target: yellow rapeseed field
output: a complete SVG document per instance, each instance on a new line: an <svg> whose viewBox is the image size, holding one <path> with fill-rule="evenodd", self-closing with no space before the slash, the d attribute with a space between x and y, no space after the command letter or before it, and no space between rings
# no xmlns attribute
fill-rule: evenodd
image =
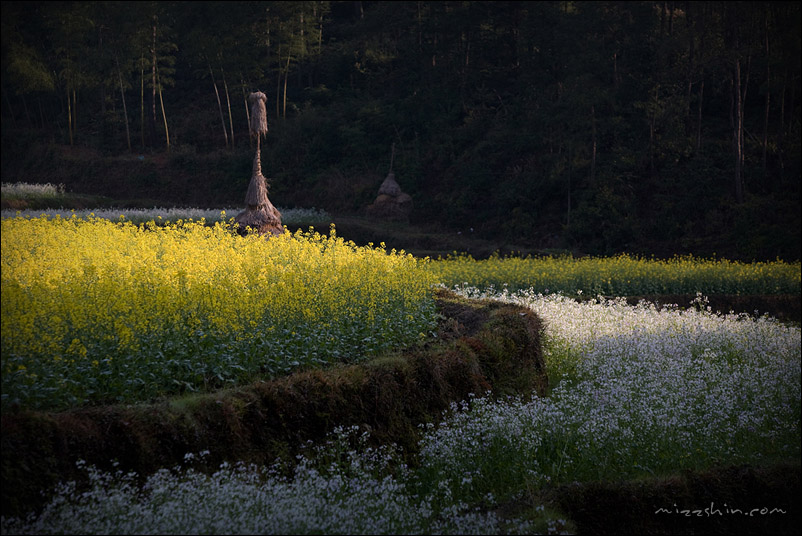
<svg viewBox="0 0 802 536"><path fill-rule="evenodd" d="M570 296L581 292L587 295L630 296L657 294L694 294L698 292L705 294L800 294L800 263L774 262L743 263L726 260L699 259L687 256L664 260L648 259L624 255L612 257L550 257L504 258L497 256L484 260L476 260L466 255L453 255L447 258L430 263L429 268L437 280L448 286L467 285L485 288L492 286L499 290L506 287L511 291L530 288L545 294L561 292Z"/></svg>
<svg viewBox="0 0 802 536"><path fill-rule="evenodd" d="M2 219L2 406L10 404L44 407L145 399L186 390L201 390L286 372L297 367L337 361L353 362L392 346L411 343L427 335L435 323L431 276L413 256L381 248L358 247L336 236L328 237L311 231L266 239L254 235L239 238L227 224L179 221L164 228L151 223L138 226L96 218L17 218Z"/></svg>
<svg viewBox="0 0 802 536"><path fill-rule="evenodd" d="M116 222L103 218L8 217L2 219L2 405L57 409L88 404L141 401L188 391L205 391L329 363L358 361L392 347L409 345L426 337L437 324L432 289L435 283L530 290L534 292L615 296L655 294L800 294L800 262L745 263L678 257L666 261L622 255L608 258L535 257L476 260L463 254L436 261L418 260L403 252L361 246L309 230L269 239L237 236L228 222L206 225L204 220L132 225L122 217Z"/></svg>

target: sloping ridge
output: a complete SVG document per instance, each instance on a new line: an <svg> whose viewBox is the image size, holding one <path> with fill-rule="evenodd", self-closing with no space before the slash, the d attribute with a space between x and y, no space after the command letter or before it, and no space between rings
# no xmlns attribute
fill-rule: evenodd
<svg viewBox="0 0 802 536"><path fill-rule="evenodd" d="M413 459L421 430L419 424L438 421L450 404L492 390L495 395L536 392L544 396L548 384L541 346L542 323L532 310L499 302L468 300L442 289L435 296L441 320L437 339L424 346L382 356L364 363L299 372L290 376L214 393L177 398L154 404L86 408L57 413L26 411L2 415L2 516L19 516L44 505L45 493L61 481L85 479L74 463L80 459L107 471L115 460L119 469L143 475L182 463L185 454L208 451L207 466L213 469L225 460L264 464L280 459L292 461L305 442L321 440L337 426L357 426L370 431L374 444L396 443Z"/></svg>

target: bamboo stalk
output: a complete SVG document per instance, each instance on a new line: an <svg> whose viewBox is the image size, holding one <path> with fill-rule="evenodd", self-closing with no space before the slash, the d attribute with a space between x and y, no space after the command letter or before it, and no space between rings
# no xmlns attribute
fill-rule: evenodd
<svg viewBox="0 0 802 536"><path fill-rule="evenodd" d="M218 89L215 81L214 76L212 69L211 64L207 62L209 67L211 77L216 96L223 129L224 136L226 148L229 146L228 140L228 136L226 126L224 119L220 97Z"/></svg>
<svg viewBox="0 0 802 536"><path fill-rule="evenodd" d="M157 84L159 97L160 101L164 124L166 137L166 147L169 153L170 149L170 140L168 127L164 105L162 95L162 90L161 86L160 79L157 71Z"/></svg>

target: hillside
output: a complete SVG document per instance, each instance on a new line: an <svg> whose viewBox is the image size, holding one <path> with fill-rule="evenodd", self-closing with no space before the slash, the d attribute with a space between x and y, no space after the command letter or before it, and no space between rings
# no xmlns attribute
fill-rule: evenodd
<svg viewBox="0 0 802 536"><path fill-rule="evenodd" d="M233 2L140 4L133 2L3 4L2 181L63 182L72 192L170 204L211 206L242 202L254 153L243 99L251 90L266 92L269 129L261 153L276 205L320 208L345 217L358 215L374 198L390 168L414 201L410 224L449 233L467 232L500 246L604 255L625 252L664 256L687 253L747 260L800 259L800 108L800 12L796 3L536 2Z"/></svg>

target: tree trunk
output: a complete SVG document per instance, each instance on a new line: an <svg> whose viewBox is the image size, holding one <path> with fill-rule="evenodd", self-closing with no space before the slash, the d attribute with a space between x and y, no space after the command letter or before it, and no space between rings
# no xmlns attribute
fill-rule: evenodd
<svg viewBox="0 0 802 536"><path fill-rule="evenodd" d="M37 97L39 111L40 113L40 117L41 127L44 132L45 128L45 122L43 110L42 108L41 97L39 97L38 99Z"/></svg>
<svg viewBox="0 0 802 536"><path fill-rule="evenodd" d="M570 227L571 203L571 189L572 161L572 157L571 142L569 142L568 147L568 181L567 204L567 216L566 225Z"/></svg>
<svg viewBox="0 0 802 536"><path fill-rule="evenodd" d="M222 109L222 107L218 89L215 80L212 69L211 64L207 61L217 100L224 136L226 149L229 147L227 130Z"/></svg>
<svg viewBox="0 0 802 536"><path fill-rule="evenodd" d="M696 148L697 152L701 150L702 126L702 111L703 107L704 85L704 77L700 82L698 101L697 114L697 125Z"/></svg>
<svg viewBox="0 0 802 536"><path fill-rule="evenodd" d="M5 98L6 103L9 110L9 114L11 118L12 125L16 130L16 121L14 112L14 108L11 103L10 99L7 92L3 86L2 94Z"/></svg>
<svg viewBox="0 0 802 536"><path fill-rule="evenodd" d="M233 125L233 119L231 109L229 90L228 89L223 68L221 67L221 74L224 86L226 97L228 111L229 121L229 130L231 138L231 143L232 149L235 147Z"/></svg>
<svg viewBox="0 0 802 536"><path fill-rule="evenodd" d="M299 60L297 64L297 79L298 89L301 90L303 84L302 80L303 68L302 69L305 47L304 17L303 11L301 11L299 15L300 19L300 48L298 52L298 56Z"/></svg>
<svg viewBox="0 0 802 536"><path fill-rule="evenodd" d="M144 58L145 57L141 56L140 61L140 79L141 85L140 90L140 125L141 147L143 151L145 147L145 134L144 111Z"/></svg>
<svg viewBox="0 0 802 536"><path fill-rule="evenodd" d="M766 95L765 102L764 123L762 145L762 169L765 177L767 170L767 152L768 130L770 103L770 66L769 43L769 31L768 8L765 14L765 43L766 65Z"/></svg>
<svg viewBox="0 0 802 536"><path fill-rule="evenodd" d="M421 5L421 1L417 1L417 34L418 40L417 38L418 51L419 59L422 53L422 24Z"/></svg>
<svg viewBox="0 0 802 536"><path fill-rule="evenodd" d="M244 81L241 77L241 84L243 95L246 113L246 117L248 125L249 133L249 140L253 139L252 138L252 134L250 126L250 115L248 103L248 94L246 90L246 86ZM249 141L251 148L253 144Z"/></svg>
<svg viewBox="0 0 802 536"><path fill-rule="evenodd" d="M54 113L52 110L52 102L49 107L49 115L54 118L54 121L59 130L59 139L62 140L64 139L64 134L62 126L58 118L59 113L57 109ZM62 104L61 99L56 99L57 106ZM51 141L53 138L53 133L51 133Z"/></svg>
<svg viewBox="0 0 802 536"><path fill-rule="evenodd" d="M780 128L779 133L780 143L784 142L785 128L785 112L786 90L788 83L788 69L786 66L786 71L781 92L780 113Z"/></svg>
<svg viewBox="0 0 802 536"><path fill-rule="evenodd" d="M695 35L692 17L692 2L686 2L686 19L687 23L689 40L688 59L687 84L686 98L687 108L687 112L685 124L685 130L686 136L691 133L692 113L691 101L694 69Z"/></svg>
<svg viewBox="0 0 802 536"><path fill-rule="evenodd" d="M741 203L744 199L745 183L744 171L745 163L745 105L751 70L751 56L747 56L745 77L742 83L742 92L739 98L740 111L739 112L739 142L740 148L739 152L740 162L740 167Z"/></svg>
<svg viewBox="0 0 802 536"><path fill-rule="evenodd" d="M323 15L322 10L318 18L318 35L317 54L320 55L322 51L322 45L323 23Z"/></svg>
<svg viewBox="0 0 802 536"><path fill-rule="evenodd" d="M791 129L793 125L796 99L797 97L796 92L797 84L791 83L789 91L790 91L789 98L787 101L788 105L786 107L786 130L787 134L791 134Z"/></svg>
<svg viewBox="0 0 802 536"><path fill-rule="evenodd" d="M742 142L743 138L742 134L743 126L741 94L741 70L740 59L736 59L732 72L731 89L731 120L733 151L735 159L735 193L736 203L743 203L743 147Z"/></svg>
<svg viewBox="0 0 802 536"><path fill-rule="evenodd" d="M704 89L705 79L704 66L702 65L699 72L700 82L697 111L696 146L696 150L698 153L701 149L702 117ZM705 39L706 33L705 18L706 14L705 7L703 4L699 13L698 19L700 27L700 45L699 49L703 55L705 49Z"/></svg>
<svg viewBox="0 0 802 536"><path fill-rule="evenodd" d="M656 114L653 110L650 116L649 126L650 128L649 149L649 162L650 176L655 177L654 150L654 140L655 128Z"/></svg>
<svg viewBox="0 0 802 536"><path fill-rule="evenodd" d="M596 154L597 148L596 128L595 111L595 106L591 106L592 140L592 153L590 173L590 180L592 184L595 179Z"/></svg>
<svg viewBox="0 0 802 536"><path fill-rule="evenodd" d="M161 108L163 119L165 131L166 141L166 148L169 153L170 149L170 142L168 126L163 100L161 86L159 81L158 86L158 91Z"/></svg>
<svg viewBox="0 0 802 536"><path fill-rule="evenodd" d="M289 73L289 69L291 57L288 55L287 61L286 70L284 78L284 82L283 105L283 110L282 117L286 119L286 115L287 93L287 81Z"/></svg>
<svg viewBox="0 0 802 536"><path fill-rule="evenodd" d="M668 36L673 36L673 21L675 6L673 0L670 4L669 11L668 32Z"/></svg>
<svg viewBox="0 0 802 536"><path fill-rule="evenodd" d="M732 135L732 143L734 159L734 190L736 203L741 204L744 199L744 181L743 177L744 151L744 145L743 104L745 99L748 80L748 71L749 59L747 59L747 66L746 85L742 80L741 63L742 59L740 45L738 3L725 4L725 19L729 27L729 34L725 42L734 53L734 60L730 73L730 116Z"/></svg>
<svg viewBox="0 0 802 536"><path fill-rule="evenodd" d="M99 85L100 92L101 110L101 119L105 122L106 103L105 94L105 86L102 79ZM98 50L100 58L104 57L103 56L103 51L102 32L103 26L98 24Z"/></svg>
<svg viewBox="0 0 802 536"><path fill-rule="evenodd" d="M788 67L786 67L785 75L783 79L783 83L780 100L780 127L778 135L777 148L778 159L780 168L780 172L779 181L781 185L784 184L784 156L785 134L785 113L786 91L788 83Z"/></svg>
<svg viewBox="0 0 802 536"><path fill-rule="evenodd" d="M71 147L74 143L73 132L72 109L69 88L67 88L67 111L68 123L67 121L68 126L69 140Z"/></svg>
<svg viewBox="0 0 802 536"><path fill-rule="evenodd" d="M156 71L157 65L156 42L157 18L154 14L153 19L153 30L151 54L152 55L151 70L152 87L151 98L151 112L149 118L151 142L151 148L155 148L156 144L156 105L157 83L157 76Z"/></svg>
<svg viewBox="0 0 802 536"><path fill-rule="evenodd" d="M618 90L619 84L619 78L617 66L617 53L616 51L613 55L613 86L615 90Z"/></svg>
<svg viewBox="0 0 802 536"><path fill-rule="evenodd" d="M280 101L279 97L281 94L281 77L282 73L280 51L281 53L281 46L279 45L277 53L277 80L276 103L276 116L279 117L281 116L280 109Z"/></svg>
<svg viewBox="0 0 802 536"><path fill-rule="evenodd" d="M72 108L73 128L73 132L75 137L77 138L77 92L74 88L72 94L73 95L72 100Z"/></svg>
<svg viewBox="0 0 802 536"><path fill-rule="evenodd" d="M120 87L126 129L126 135L128 151L130 152L131 150L130 132L127 111L126 103L125 99L120 67L119 66L119 62L117 57L115 54L115 62L117 67Z"/></svg>

